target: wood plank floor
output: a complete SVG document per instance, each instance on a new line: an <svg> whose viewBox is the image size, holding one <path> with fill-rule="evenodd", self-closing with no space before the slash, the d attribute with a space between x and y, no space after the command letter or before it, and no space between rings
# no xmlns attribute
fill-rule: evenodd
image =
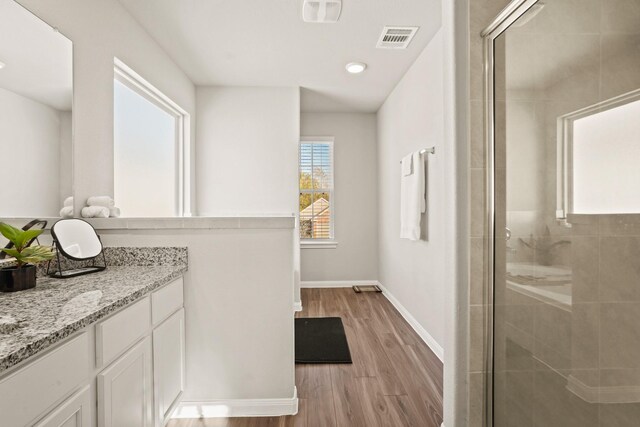
<svg viewBox="0 0 640 427"><path fill-rule="evenodd" d="M443 365L382 294L370 293L356 294L349 288L332 289L302 289L303 312L296 313L296 317L313 317L340 316L344 324L353 360L352 365L296 365L296 382L299 399L299 411L296 416L251 418L174 420L169 423L168 427L268 427L275 426L328 427L341 426L349 427L398 426L439 427L442 421L442 399Z"/></svg>

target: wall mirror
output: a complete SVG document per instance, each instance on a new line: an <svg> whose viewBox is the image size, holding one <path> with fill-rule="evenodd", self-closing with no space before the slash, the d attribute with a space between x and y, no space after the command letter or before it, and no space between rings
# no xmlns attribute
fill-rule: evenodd
<svg viewBox="0 0 640 427"><path fill-rule="evenodd" d="M72 195L72 42L13 0L0 0L0 150L2 162L3 184L0 188L0 218L58 217L66 199Z"/></svg>

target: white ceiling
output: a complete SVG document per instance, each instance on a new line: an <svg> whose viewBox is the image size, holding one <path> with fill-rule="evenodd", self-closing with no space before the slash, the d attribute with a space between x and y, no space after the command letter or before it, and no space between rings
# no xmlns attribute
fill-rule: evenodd
<svg viewBox="0 0 640 427"><path fill-rule="evenodd" d="M62 35L56 32L47 24L12 0L0 0L0 61L6 64L5 68L0 69L0 87L63 111L71 110L72 100L72 43Z"/></svg>
<svg viewBox="0 0 640 427"><path fill-rule="evenodd" d="M196 85L257 86L302 86L302 111L354 111L375 112L439 28L441 12L440 0L343 0L342 14L337 24L318 24L304 23L301 18L302 0L119 0L129 12L168 53ZM407 50L375 49L384 25L415 26L421 27ZM350 75L345 70L345 65L353 60L368 63L368 70L360 75Z"/></svg>

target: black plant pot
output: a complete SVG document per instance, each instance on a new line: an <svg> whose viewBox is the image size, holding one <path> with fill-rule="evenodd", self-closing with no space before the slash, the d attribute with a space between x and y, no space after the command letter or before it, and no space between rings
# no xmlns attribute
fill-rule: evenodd
<svg viewBox="0 0 640 427"><path fill-rule="evenodd" d="M36 267L33 265L25 265L20 268L16 267L9 267L0 269L0 292L12 292L24 290L36 287Z"/></svg>

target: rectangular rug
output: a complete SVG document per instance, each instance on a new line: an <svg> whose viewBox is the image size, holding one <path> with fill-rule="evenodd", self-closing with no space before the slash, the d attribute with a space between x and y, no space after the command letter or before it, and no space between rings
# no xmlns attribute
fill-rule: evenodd
<svg viewBox="0 0 640 427"><path fill-rule="evenodd" d="M329 317L325 318L295 318L295 363L325 364L336 363L352 363L350 352L343 324L340 317Z"/></svg>

